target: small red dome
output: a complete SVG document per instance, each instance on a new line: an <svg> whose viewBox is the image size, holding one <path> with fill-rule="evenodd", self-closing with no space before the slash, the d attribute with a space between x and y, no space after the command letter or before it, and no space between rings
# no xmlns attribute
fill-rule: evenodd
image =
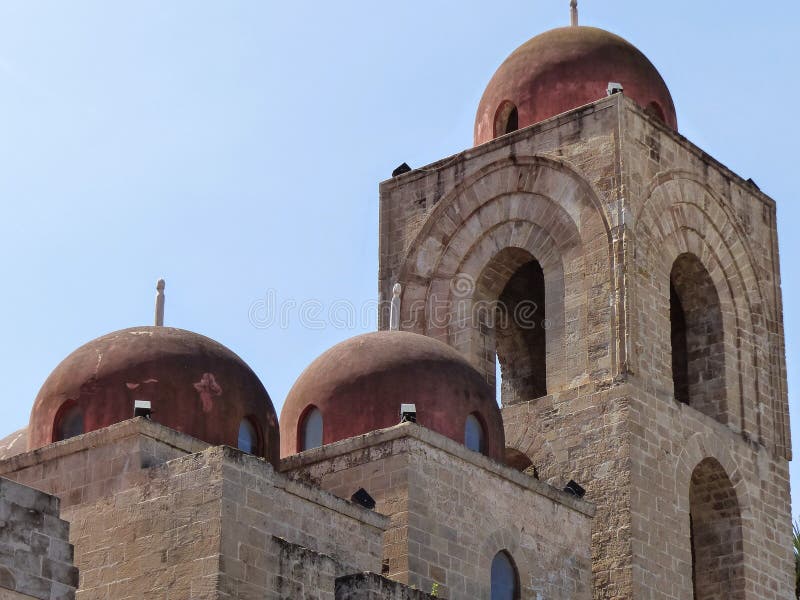
<svg viewBox="0 0 800 600"><path fill-rule="evenodd" d="M77 349L56 367L39 391L32 410L28 431L28 449L32 450L75 434L93 431L133 417L134 400L151 401L153 421L213 444L239 445L241 425L245 435L244 442L253 444L249 450L277 464L279 448L279 433L275 411L269 396L258 378L246 363L228 348L205 336L175 328L146 326L117 331L98 338Z"/></svg>
<svg viewBox="0 0 800 600"><path fill-rule="evenodd" d="M623 38L601 29L581 26L574 26L555 29L534 37L513 52L497 70L484 93L477 113L475 127L475 145L479 145L515 129L525 127L592 102L606 96L609 82L622 84L624 94L671 127L677 130L677 119L671 94L659 73L646 56Z"/></svg>
<svg viewBox="0 0 800 600"><path fill-rule="evenodd" d="M301 431L310 412L316 409L322 422L321 442L327 444L399 424L401 404L416 404L417 423L463 444L468 420L480 424L482 439L480 451L497 460L502 460L504 451L504 434L501 415L495 400L494 390L457 350L432 338L408 332L384 331L357 336L338 344L321 355L302 373L288 394L281 413L281 455L285 457L301 450L303 445Z"/></svg>

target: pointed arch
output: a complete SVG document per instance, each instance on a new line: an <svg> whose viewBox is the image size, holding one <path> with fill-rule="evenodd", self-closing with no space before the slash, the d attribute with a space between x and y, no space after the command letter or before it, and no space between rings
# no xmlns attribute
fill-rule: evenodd
<svg viewBox="0 0 800 600"><path fill-rule="evenodd" d="M696 466L706 458L712 458L718 462L724 470L736 493L742 516L743 522L748 523L752 519L751 508L751 500L752 493L748 483L733 456L719 436L709 433L698 433L688 438L674 464L675 480L674 498L678 501L676 505L679 512L686 514L689 510L689 501L688 492L691 482L691 476Z"/></svg>
<svg viewBox="0 0 800 600"><path fill-rule="evenodd" d="M698 410L722 423L727 423L729 416L725 379L724 327L718 291L708 272L698 257L688 252L679 255L673 263L670 273L670 308L672 375L675 399Z"/></svg>
<svg viewBox="0 0 800 600"><path fill-rule="evenodd" d="M697 484L696 469L701 463L718 465L710 471L717 474L711 478L721 481L727 481L725 498L735 497L738 508L738 517L735 524L740 541L738 545L746 547L755 542L754 531L753 498L758 498L758 489L751 489L751 483L743 476L743 472L723 438L712 432L698 432L686 439L677 457L664 455L660 467L666 471L672 470L674 486L672 493L676 522L684 543L684 547L676 546L675 550L681 576L685 582L684 593L688 594L691 589L692 565L692 487L693 477ZM751 580L759 578L751 563L753 558L745 556L741 561L743 578ZM700 509L695 501L694 513Z"/></svg>
<svg viewBox="0 0 800 600"><path fill-rule="evenodd" d="M699 462L692 472L689 489L689 523L692 566L692 584L694 600L743 600L745 596L745 564L743 546L742 515L736 492L725 470L717 460L709 457Z"/></svg>
<svg viewBox="0 0 800 600"><path fill-rule="evenodd" d="M735 376L728 379L726 386L731 414L727 424L737 431L742 431L786 455L788 438L785 415L781 405L785 391L781 389L781 361L775 358L775 340L778 335L774 299L767 301L758 273L757 263L742 226L731 206L695 175L681 170L661 174L654 179L634 219L636 273L639 280L634 292L664 298L663 310L655 318L657 328L669 331L669 273L674 260L682 253L689 252L697 256L709 273L719 294L725 329L725 358ZM642 311L641 303L633 300L637 308L633 322L633 335L639 370L650 364L647 372L654 375L647 383L656 395L672 396L671 372L651 368L662 363L656 356L670 355L667 348L642 342L642 333L655 325ZM745 380L741 375L750 371L754 376Z"/></svg>
<svg viewBox="0 0 800 600"><path fill-rule="evenodd" d="M546 388L549 393L598 375L619 373L620 345L609 341L619 339L621 304L608 311L608 298L623 302L616 293L613 246L608 223L596 193L586 181L564 164L540 157L498 160L464 181L438 203L411 244L398 276L403 285L402 319L404 327L440 339L462 351L490 380L494 380L494 347L480 334L481 324L474 314L479 314L483 303L496 302L512 274L495 278L496 258L509 249L521 250L540 265L544 274L547 360ZM570 340L570 358L565 353L567 333Z"/></svg>
<svg viewBox="0 0 800 600"><path fill-rule="evenodd" d="M521 554L520 532L510 528L501 528L490 533L479 549L479 563L481 574L482 587L480 597L485 598L491 598L492 568L493 561L499 552L504 552L512 558ZM529 581L529 574L526 569L526 565L516 562L515 567L517 571L518 581Z"/></svg>

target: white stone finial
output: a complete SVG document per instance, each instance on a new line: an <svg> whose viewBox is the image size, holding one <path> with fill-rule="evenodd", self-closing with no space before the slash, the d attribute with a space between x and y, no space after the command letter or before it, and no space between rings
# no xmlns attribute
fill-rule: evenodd
<svg viewBox="0 0 800 600"><path fill-rule="evenodd" d="M165 296L164 292L165 286L165 281L163 278L158 280L157 287L155 313L155 326L164 326L164 310Z"/></svg>
<svg viewBox="0 0 800 600"><path fill-rule="evenodd" d="M389 327L390 331L400 331L400 298L402 290L402 286L398 283L394 284L392 292L392 298L390 308L390 320Z"/></svg>
<svg viewBox="0 0 800 600"><path fill-rule="evenodd" d="M571 26L575 27L579 25L578 18L578 4L577 0L571 0L570 4L571 12Z"/></svg>

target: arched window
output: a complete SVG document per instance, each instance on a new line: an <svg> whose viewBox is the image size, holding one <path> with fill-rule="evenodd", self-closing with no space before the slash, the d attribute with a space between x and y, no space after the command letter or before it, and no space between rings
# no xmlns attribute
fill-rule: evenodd
<svg viewBox="0 0 800 600"><path fill-rule="evenodd" d="M538 261L529 259L514 270L499 297L494 331L497 358L501 367L502 379L500 387L502 405L506 406L521 401L526 401L545 396L547 392L545 291L544 273Z"/></svg>
<svg viewBox="0 0 800 600"><path fill-rule="evenodd" d="M238 438L237 447L244 452L256 455L260 454L260 437L256 426L251 419L246 417L240 423L238 434Z"/></svg>
<svg viewBox="0 0 800 600"><path fill-rule="evenodd" d="M85 430L83 413L79 406L73 402L69 402L62 406L58 413L54 427L53 440L55 442L71 438L83 434Z"/></svg>
<svg viewBox="0 0 800 600"><path fill-rule="evenodd" d="M500 551L495 556L492 562L491 569L491 600L518 600L519 596L519 579L517 571L512 559L508 553L504 551Z"/></svg>
<svg viewBox="0 0 800 600"><path fill-rule="evenodd" d="M724 343L722 313L716 288L708 272L697 257L687 252L678 257L673 265L670 276L670 311L673 384L675 399L723 423L728 422L725 382Z"/></svg>
<svg viewBox="0 0 800 600"><path fill-rule="evenodd" d="M744 599L745 587L741 513L735 489L721 464L713 458L707 458L699 463L692 474L689 493L690 505L690 520L689 524L692 562L692 583L694 600L715 600L721 598L736 600Z"/></svg>
<svg viewBox="0 0 800 600"><path fill-rule="evenodd" d="M465 426L465 445L467 448L476 452L483 452L485 448L484 430L478 417L474 414L467 415Z"/></svg>
<svg viewBox="0 0 800 600"><path fill-rule="evenodd" d="M504 101L498 108L495 116L494 131L494 138L499 137L515 131L519 129L519 117L517 108L511 101Z"/></svg>
<svg viewBox="0 0 800 600"><path fill-rule="evenodd" d="M299 435L300 446L299 450L303 451L322 446L323 442L323 420L321 412L315 407L312 407L306 411L300 425L300 437Z"/></svg>

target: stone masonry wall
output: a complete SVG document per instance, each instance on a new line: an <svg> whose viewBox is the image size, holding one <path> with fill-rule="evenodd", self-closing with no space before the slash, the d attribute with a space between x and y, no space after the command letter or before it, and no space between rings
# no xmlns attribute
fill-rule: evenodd
<svg viewBox="0 0 800 600"><path fill-rule="evenodd" d="M388 524L385 517L339 499L323 491L289 479L275 473L266 462L225 447L226 460L222 466L222 528L220 574L220 598L234 599L271 597L286 585L302 584L305 589L311 589L317 577L332 573L336 576L357 572L379 570L381 565L382 535ZM299 562L282 546L273 540L274 536L312 550L310 557L322 554L328 557ZM321 599L334 590L332 576L319 591ZM294 565L290 573L285 572L287 562Z"/></svg>
<svg viewBox="0 0 800 600"><path fill-rule="evenodd" d="M623 177L626 187L626 279L628 283L629 343L633 349L629 368L646 392L665 399L673 396L670 326L670 271L679 258L688 254L705 268L714 287L722 317L723 342L721 355L725 380L720 404L726 406L726 414L718 417L734 431L766 447L776 458L791 459L789 432L775 202L684 139L643 114L627 101L621 114Z"/></svg>
<svg viewBox="0 0 800 600"><path fill-rule="evenodd" d="M437 584L440 598L484 598L489 596L490 564L496 552L507 549L519 568L522 598L576 599L591 598L590 555L591 506L520 473L500 465L437 434L409 423L284 459L281 467L288 476L316 484L346 498L362 486L377 500L376 510L391 517L391 525L384 537L384 573L392 579L428 592Z"/></svg>
<svg viewBox="0 0 800 600"><path fill-rule="evenodd" d="M77 564L82 568L78 599L105 598L163 598L165 590L179 598L279 598L284 584L293 580L285 575L286 557L273 537L284 536L324 551L335 550L343 565L330 575L327 588L332 595L334 575L379 567L383 518L276 475L269 463L227 447L218 447L174 460L149 470L141 484L87 505L73 506L67 513L73 525ZM318 563L312 562L300 566L307 571L298 575L296 566L291 570L295 581L321 576Z"/></svg>
<svg viewBox="0 0 800 600"><path fill-rule="evenodd" d="M75 549L75 563L81 569L78 599L163 598L166 590L177 598L279 598L281 587L285 582L312 579L328 572L312 560L300 568L282 553L277 538L312 549L307 552L326 554L340 566L331 572L319 598L333 599L335 576L381 568L381 536L388 522L384 517L277 474L267 462L228 447L213 448L177 432L143 420L133 420L0 462L0 471L58 491L67 500L62 517L71 523L70 533Z"/></svg>
<svg viewBox="0 0 800 600"><path fill-rule="evenodd" d="M73 600L78 581L78 572L73 563L73 549L68 540L69 524L59 517L59 503L58 498L0 477L0 598L33 598L41 600Z"/></svg>
<svg viewBox="0 0 800 600"><path fill-rule="evenodd" d="M272 562L277 564L277 575L275 579L275 597L284 600L293 600L299 598L307 600L335 600L335 583L337 574L343 571L342 565L332 558L299 545L291 543L281 538L274 536L268 546L269 554L268 561Z"/></svg>
<svg viewBox="0 0 800 600"><path fill-rule="evenodd" d="M618 385L596 393L594 386L585 386L503 408L503 416L507 445L525 454L537 469L541 479L560 489L572 478L586 489L586 500L595 504L597 512L592 522L592 566L594 577L594 598L630 598L632 587L631 543L630 538L631 471L629 410L630 400L625 389Z"/></svg>
<svg viewBox="0 0 800 600"><path fill-rule="evenodd" d="M773 460L767 449L743 438L714 419L687 405L646 394L632 384L621 384L603 392L582 395L574 390L503 409L508 443L526 453L538 468L541 478L560 487L571 477L586 487L588 500L598 505L592 533L595 598L678 599L691 597L690 484L692 471L707 457L718 461L732 481L742 513L745 576L747 588L746 598L771 600L790 597L793 583L792 574L790 507L788 492L788 464Z"/></svg>
<svg viewBox="0 0 800 600"><path fill-rule="evenodd" d="M142 472L155 465L163 464L169 460L208 448L208 444L142 418L137 418L0 461L0 475L60 497L62 510L74 505L92 503L101 498L137 484L142 480Z"/></svg>
<svg viewBox="0 0 800 600"><path fill-rule="evenodd" d="M635 555L634 598L645 598L678 600L692 596L690 519L690 494L692 474L703 461L710 458L719 463L732 484L741 517L741 531L717 532L720 536L741 537L744 563L744 598L764 600L787 599L794 595L793 563L788 485L788 466L785 461L775 460L767 449L752 441L747 441L714 419L688 406L640 392L631 392L632 477L631 535ZM725 560L732 567L737 559L729 555ZM716 499L720 503L728 496L717 493ZM741 596L723 595L727 599Z"/></svg>
<svg viewBox="0 0 800 600"><path fill-rule="evenodd" d="M613 96L384 183L381 189L381 292L385 295L396 280L404 284L402 322L413 330L437 337L462 351L493 383L495 367L494 337L483 326L468 317L463 328L461 314L472 315L475 300L499 299L505 280L496 285L486 282L498 255L508 248L526 252L540 263L545 277L546 351L546 397L504 404L507 446L526 454L538 468L541 476L561 486L572 478L589 488L588 500L598 503L598 516L592 526L593 565L597 597L630 597L632 590L632 550L630 540L630 455L626 421L627 400L607 391L626 375L627 356L625 306L626 292L621 263L624 258L619 115L621 98ZM416 305L442 301L453 319L432 323L430 308L413 313Z"/></svg>
<svg viewBox="0 0 800 600"><path fill-rule="evenodd" d="M362 573L338 578L335 583L336 595L336 600L429 600L436 597L413 589L373 573Z"/></svg>
<svg viewBox="0 0 800 600"><path fill-rule="evenodd" d="M695 447L692 469L705 458L715 458L735 484L737 495L753 502L743 509L744 535L748 597L769 599L786 593L791 571L788 537L791 531L786 460L791 458L775 204L766 195L618 94L381 184L380 288L383 299L397 280L404 286L401 315L404 328L436 337L459 349L493 382L494 339L486 324L474 319L474 303L498 297L503 281L492 283L493 259L510 247L538 260L545 278L547 396L504 404L507 446L526 454L548 480L561 484L572 477L587 488L587 498L598 506L593 535L594 598L684 598L687 537L684 507L688 483L668 474L679 468L665 459ZM689 394L703 392L712 403L694 402L711 417L699 418L694 407L675 407L671 351L670 272L678 257L692 255L717 292L703 297L718 304L714 355L690 372ZM731 460L705 454L710 446L727 449ZM693 358L709 350L693 348Z"/></svg>
<svg viewBox="0 0 800 600"><path fill-rule="evenodd" d="M691 548L689 524L691 473L705 460L712 459L730 480L741 515L741 530L725 534L744 539L744 598L770 599L791 597L793 588L788 460L792 456L789 431L775 202L692 144L651 119L626 100L621 116L623 180L627 189L626 267L631 355L629 380L631 385L632 538L635 557L634 598L686 598L691 592ZM670 325L670 269L688 255L705 269L721 314L722 343L712 368L703 368L690 383L689 406L676 402L673 391ZM700 400L714 399L715 409L693 402L693 393ZM740 597L730 588L719 597ZM693 355L712 352L708 346Z"/></svg>
<svg viewBox="0 0 800 600"><path fill-rule="evenodd" d="M517 255L537 260L544 272L546 328L546 387L549 394L597 380L609 381L619 373L626 348L617 343L616 333L623 328L620 281L615 275L622 252L618 206L619 182L618 154L619 150L617 100L606 99L562 117L555 118L381 184L379 285L382 300L390 298L392 285L402 283L401 328L435 337L460 350L492 383L495 379L494 329L480 318L480 309L499 299L507 280L494 277L502 251L512 247ZM380 328L388 327L388 311L382 311Z"/></svg>
<svg viewBox="0 0 800 600"><path fill-rule="evenodd" d="M81 573L78 599L85 600L113 598L117 600L163 598L167 588L174 597L205 599L217 598L221 527L220 518L220 498L222 491L219 461L211 461L208 454L202 453L181 458L151 469L138 484L87 504L75 505L65 511L65 517L70 520L76 561Z"/></svg>

